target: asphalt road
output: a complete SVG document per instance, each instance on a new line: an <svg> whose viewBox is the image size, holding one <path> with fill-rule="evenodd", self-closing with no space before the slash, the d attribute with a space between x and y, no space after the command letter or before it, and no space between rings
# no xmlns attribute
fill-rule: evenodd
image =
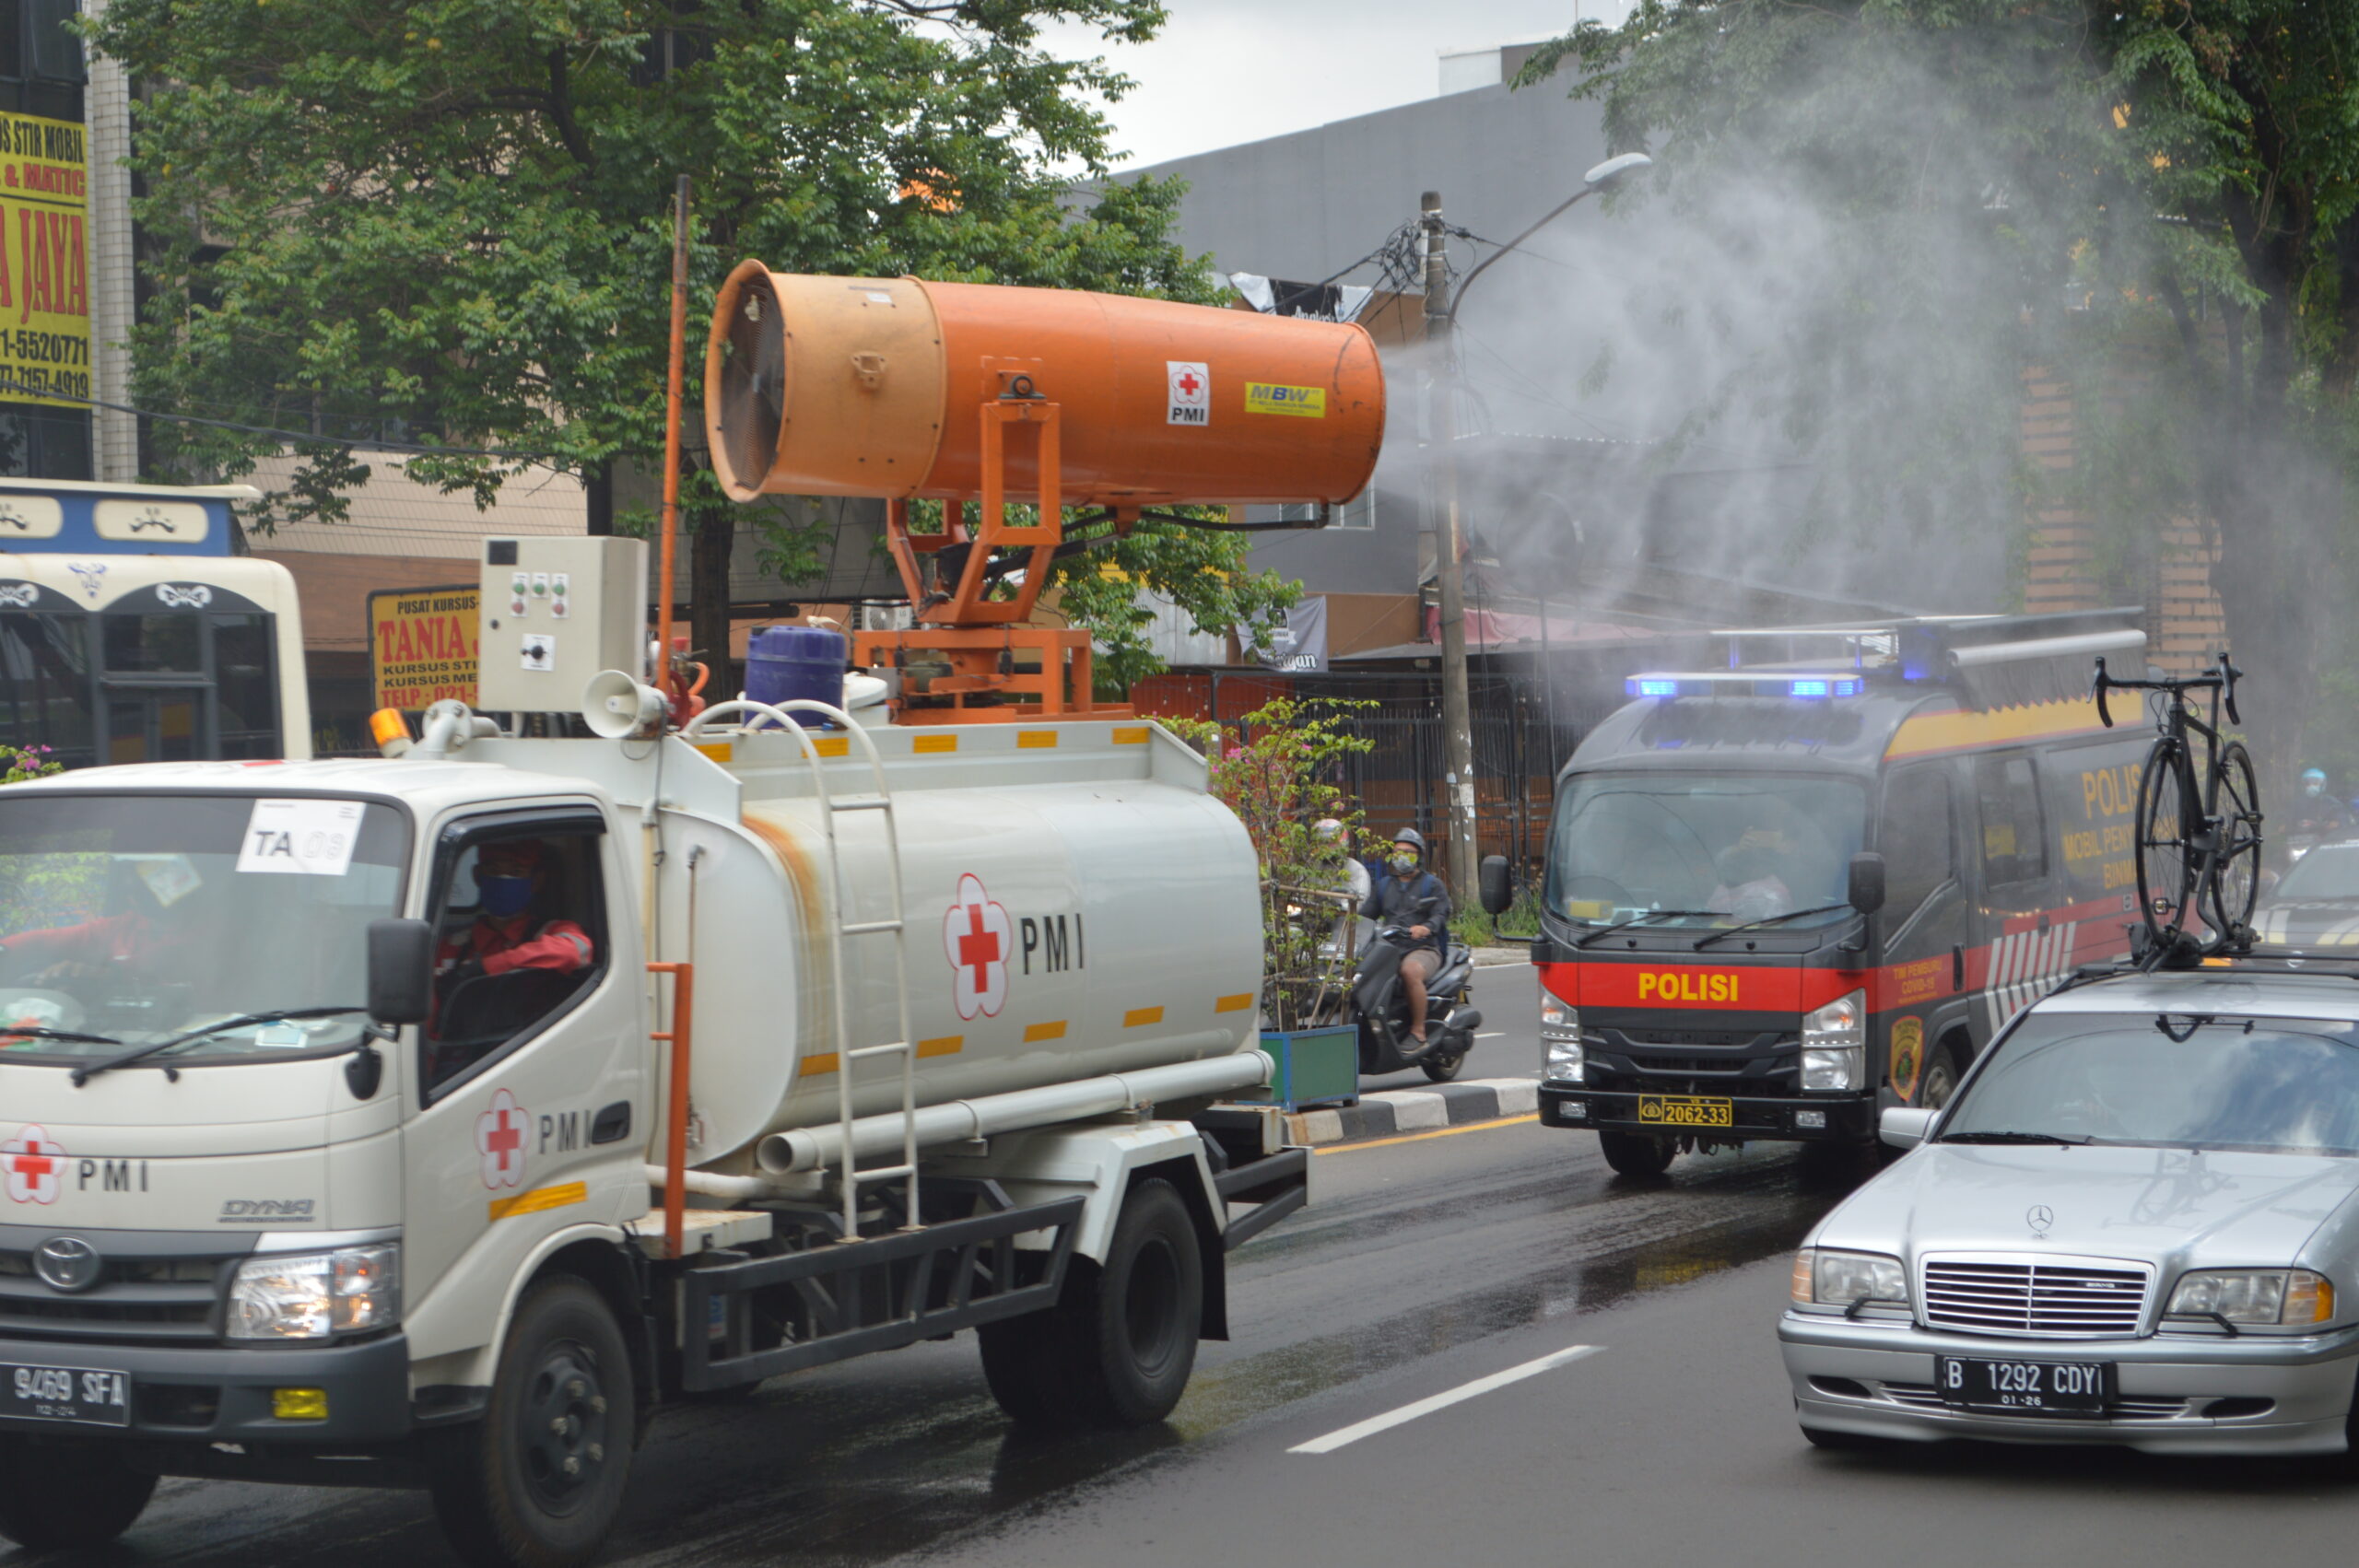
<svg viewBox="0 0 2359 1568"><path fill-rule="evenodd" d="M1163 1428L1110 1438L1033 1440L1011 1433L988 1397L968 1337L774 1382L748 1398L668 1412L644 1450L609 1560L616 1564L981 1564L1486 1562L1823 1563L1869 1551L1927 1565L2209 1560L2266 1550L2295 1562L2342 1562L2359 1515L2359 1490L2283 1466L2256 1467L2060 1451L1945 1451L1896 1458L1821 1456L1796 1435L1773 1338L1790 1248L1830 1198L1800 1185L1788 1150L1682 1160L1661 1186L1612 1177L1588 1138L1520 1122L1342 1147L1316 1158L1317 1203L1233 1258L1231 1342L1205 1346L1190 1395ZM108 1562L374 1568L451 1562L419 1496L172 1481ZM1579 1346L1591 1352L1324 1453L1289 1452L1376 1417Z"/></svg>

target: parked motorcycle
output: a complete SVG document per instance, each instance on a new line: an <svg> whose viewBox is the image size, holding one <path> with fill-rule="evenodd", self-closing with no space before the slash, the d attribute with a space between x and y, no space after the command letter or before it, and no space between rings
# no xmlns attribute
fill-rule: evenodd
<svg viewBox="0 0 2359 1568"><path fill-rule="evenodd" d="M1349 1000L1358 1025L1359 1071L1365 1077L1419 1068L1431 1082L1447 1082L1458 1077L1483 1017L1469 1002L1473 965L1473 952L1462 942L1449 940L1441 967L1426 981L1427 1014L1426 1041L1421 1046L1409 1032L1409 1000L1400 977L1401 963L1416 943L1404 927L1380 929L1361 957Z"/></svg>

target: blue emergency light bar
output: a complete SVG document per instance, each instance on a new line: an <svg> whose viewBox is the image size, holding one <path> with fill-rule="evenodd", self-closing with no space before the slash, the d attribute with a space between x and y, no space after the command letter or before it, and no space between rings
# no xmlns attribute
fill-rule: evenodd
<svg viewBox="0 0 2359 1568"><path fill-rule="evenodd" d="M1866 688L1865 677L1856 673L1778 673L1756 671L1681 673L1649 672L1625 678L1625 694L1631 697L1667 699L1684 696L1738 696L1816 699L1859 696Z"/></svg>

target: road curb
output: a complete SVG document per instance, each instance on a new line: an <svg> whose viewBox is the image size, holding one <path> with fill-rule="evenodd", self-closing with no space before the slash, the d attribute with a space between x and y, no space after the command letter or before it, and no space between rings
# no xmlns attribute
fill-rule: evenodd
<svg viewBox="0 0 2359 1568"><path fill-rule="evenodd" d="M1537 1082L1528 1079L1495 1079L1438 1084L1428 1089L1380 1091L1365 1094L1354 1105L1291 1113L1286 1118L1293 1142L1312 1145L1347 1143L1530 1114L1537 1109Z"/></svg>

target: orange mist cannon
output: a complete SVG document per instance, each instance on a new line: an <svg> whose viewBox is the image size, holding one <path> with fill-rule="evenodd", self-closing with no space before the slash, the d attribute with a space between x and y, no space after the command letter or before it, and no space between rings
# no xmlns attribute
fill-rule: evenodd
<svg viewBox="0 0 2359 1568"><path fill-rule="evenodd" d="M706 418L717 476L734 499L774 494L868 496L887 500L887 537L919 623L913 631L858 633L856 659L900 663L916 649L946 658L952 671L928 688L952 704L931 719L1003 720L1112 712L1091 700L1086 632L1025 626L1062 537L1065 507L1101 508L1120 531L1153 509L1189 504L1341 504L1367 485L1382 441L1384 377L1373 342L1363 328L1079 291L777 274L749 260L731 274L717 301L706 364ZM908 501L944 500L945 531L911 534ZM1007 515L1010 502L1037 506L1037 521ZM1038 673L1016 667L1018 650L1039 654Z"/></svg>

